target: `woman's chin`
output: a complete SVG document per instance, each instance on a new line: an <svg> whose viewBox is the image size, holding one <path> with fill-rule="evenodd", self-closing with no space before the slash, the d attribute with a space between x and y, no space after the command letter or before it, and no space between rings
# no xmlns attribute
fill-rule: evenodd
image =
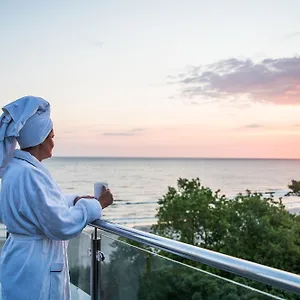
<svg viewBox="0 0 300 300"><path fill-rule="evenodd" d="M44 159L48 159L52 157L52 153L49 153L48 155L44 157Z"/></svg>

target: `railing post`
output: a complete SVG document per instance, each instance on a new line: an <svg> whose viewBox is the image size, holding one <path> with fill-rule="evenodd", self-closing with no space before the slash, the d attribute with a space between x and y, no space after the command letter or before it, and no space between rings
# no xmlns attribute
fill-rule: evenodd
<svg viewBox="0 0 300 300"><path fill-rule="evenodd" d="M100 284L100 278L101 260L99 259L99 255L101 247L101 240L97 235L97 228L95 228L94 234L92 237L91 244L91 294L91 300L100 300L100 289L101 291Z"/></svg>

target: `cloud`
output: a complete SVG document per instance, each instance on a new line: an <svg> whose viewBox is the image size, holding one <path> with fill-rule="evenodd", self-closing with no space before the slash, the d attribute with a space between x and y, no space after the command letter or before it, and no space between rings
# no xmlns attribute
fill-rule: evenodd
<svg viewBox="0 0 300 300"><path fill-rule="evenodd" d="M238 131L244 131L246 128L246 130L249 129L251 130L252 129L256 130L254 129L268 128L264 125L255 123L250 123L252 124L248 124L241 126L233 128L231 129L235 131L237 130Z"/></svg>
<svg viewBox="0 0 300 300"><path fill-rule="evenodd" d="M287 34L283 37L286 39L290 39L298 37L300 37L300 32L295 32Z"/></svg>
<svg viewBox="0 0 300 300"><path fill-rule="evenodd" d="M250 132L254 132L258 133L258 132L262 133L262 132L271 134L272 133L278 133L278 134L283 132L286 134L295 134L299 135L299 132L298 127L300 127L300 124L277 124L275 123L271 124L267 124L252 123L233 128L232 129L232 130L236 131L241 131L245 132L249 131Z"/></svg>
<svg viewBox="0 0 300 300"><path fill-rule="evenodd" d="M102 134L105 136L134 136L136 135L140 132L142 132L146 130L146 128L134 128L132 129L127 131L119 132L106 132Z"/></svg>
<svg viewBox="0 0 300 300"><path fill-rule="evenodd" d="M259 124L249 124L241 127L244 128L262 128L266 126Z"/></svg>
<svg viewBox="0 0 300 300"><path fill-rule="evenodd" d="M134 136L134 133L130 132L106 132L102 134L105 136Z"/></svg>
<svg viewBox="0 0 300 300"><path fill-rule="evenodd" d="M146 128L135 128L130 131L134 132L141 132L146 130Z"/></svg>
<svg viewBox="0 0 300 300"><path fill-rule="evenodd" d="M188 69L183 78L181 73L177 78L177 83L181 84L183 95L189 97L202 96L202 99L227 100L230 98L240 96L246 96L252 100L263 102L265 101L277 104L300 104L300 57L293 57L289 58L268 58L256 63L250 59L242 60L234 58L217 62L212 64L206 65L195 66Z"/></svg>

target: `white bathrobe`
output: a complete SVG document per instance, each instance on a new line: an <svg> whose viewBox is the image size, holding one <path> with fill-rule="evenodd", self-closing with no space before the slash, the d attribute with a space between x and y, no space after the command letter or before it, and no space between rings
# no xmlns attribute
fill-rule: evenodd
<svg viewBox="0 0 300 300"><path fill-rule="evenodd" d="M0 279L2 284L2 300L70 300L69 276L67 258L67 241L79 234L87 224L101 217L102 208L96 199L81 199L73 206L75 195L64 196L48 171L37 159L27 152L15 150L13 158L6 168L2 180L0 199L0 218L7 228L10 234L1 251Z"/></svg>

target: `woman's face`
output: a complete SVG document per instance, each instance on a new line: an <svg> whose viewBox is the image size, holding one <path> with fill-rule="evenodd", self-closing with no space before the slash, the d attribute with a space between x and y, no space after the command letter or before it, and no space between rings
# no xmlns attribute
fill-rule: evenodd
<svg viewBox="0 0 300 300"><path fill-rule="evenodd" d="M43 159L49 158L52 157L52 153L54 146L54 131L53 128L47 137L41 145L42 146L41 149Z"/></svg>

